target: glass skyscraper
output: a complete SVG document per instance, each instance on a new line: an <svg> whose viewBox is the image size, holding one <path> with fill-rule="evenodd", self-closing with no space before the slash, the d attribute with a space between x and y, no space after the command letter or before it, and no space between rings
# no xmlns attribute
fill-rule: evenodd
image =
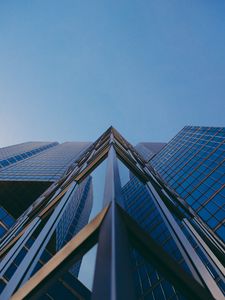
<svg viewBox="0 0 225 300"><path fill-rule="evenodd" d="M39 197L48 187L63 176L68 170L72 163L90 143L84 142L69 142L61 144L57 143L31 142L21 144L0 149L1 158L4 164L0 170L1 201L0 214L0 231L1 237L15 223L15 219L21 215L35 199ZM90 176L79 186L79 188L70 195L70 204L63 215L55 230L54 237L47 247L38 261L33 272L34 273L43 266L44 263L51 258L51 256L61 249L83 226L87 224L91 211L93 199L92 184L92 180ZM29 250L35 238L30 238L26 245L21 249L18 257L10 266L2 278L0 289L2 290L10 279L17 268L21 259ZM73 282L73 284L78 285L83 294L89 293L83 285L74 279L73 275L77 277L80 266L80 261L70 270L71 272L66 275L68 280ZM8 197L9 195L13 195L9 201Z"/></svg>
<svg viewBox="0 0 225 300"><path fill-rule="evenodd" d="M225 292L224 269L224 236L221 230L224 217L219 220L215 211L210 216L220 222L212 227L201 212L208 203L213 203L222 210L224 203L222 198L217 202L212 200L222 191L221 178L212 176L213 183L210 188L218 191L211 196L201 189L201 193L209 198L204 202L198 198L191 202L192 193L212 175L217 172L225 158L223 147L222 128L186 127L174 138L168 144L145 142L134 147L121 136L114 128L112 126L93 143L72 143L56 144L27 158L2 168L0 172L0 183L7 184L1 201L2 209L2 224L6 227L0 245L1 299L98 299L166 299L224 299ZM93 283L88 286L79 277L80 268L85 268L87 275L93 270ZM191 180L197 175L192 176L202 165L207 166L207 171L201 170L205 180ZM186 198L182 192L192 184L192 189L187 190ZM11 224L6 226L7 221L6 217L12 218ZM19 153L14 145L14 156ZM186 179L190 179L187 185L183 184ZM98 178L103 172L105 178ZM201 203L199 208L194 203ZM17 203L18 195L21 200ZM103 186L104 192L100 191Z"/></svg>
<svg viewBox="0 0 225 300"><path fill-rule="evenodd" d="M186 272L191 273L185 261L181 251L175 241L166 223L158 210L154 200L144 185L135 176L131 174L131 179L123 186L122 190L124 206L129 215L134 218L137 223L158 243L163 247L163 249L173 257ZM161 273L151 265L147 264L135 251L133 254L134 275L137 286L136 287L136 295L137 299L183 299L183 295L160 274ZM200 256L202 261L208 270L212 273L216 282L220 287L225 294L223 278L217 271L217 269L214 265L210 263L210 259L206 256L199 245L191 237L188 232L177 218L177 221L181 227L185 237L190 241L195 250ZM172 216L176 219L176 215Z"/></svg>
<svg viewBox="0 0 225 300"><path fill-rule="evenodd" d="M0 168L0 234L1 237L5 232L13 223L13 219L19 217L32 203L36 199L54 182L62 177L75 159L90 143L86 142L68 142L60 144L56 142L51 143L43 142L28 142L26 143L20 144L3 148L0 149L0 160L6 165Z"/></svg>
<svg viewBox="0 0 225 300"><path fill-rule="evenodd" d="M149 162L169 186L175 190L179 194L181 198L185 200L210 228L225 242L225 128L206 127L186 126Z"/></svg>
<svg viewBox="0 0 225 300"><path fill-rule="evenodd" d="M55 146L59 144L56 142L49 143L47 142L27 142L25 143L19 144L2 148L0 150L0 168L3 168L22 160L24 160L50 148Z"/></svg>

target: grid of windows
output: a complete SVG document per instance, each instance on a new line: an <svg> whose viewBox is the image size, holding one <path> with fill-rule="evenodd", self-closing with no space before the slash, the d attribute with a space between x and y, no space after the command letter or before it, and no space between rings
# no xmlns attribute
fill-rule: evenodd
<svg viewBox="0 0 225 300"><path fill-rule="evenodd" d="M203 251L202 250L190 234L185 227L181 224L180 227L181 225L182 230L185 234L195 250L203 263L204 263L207 268L215 281L225 296L225 283L221 278L218 273L216 269L210 262Z"/></svg>
<svg viewBox="0 0 225 300"><path fill-rule="evenodd" d="M225 241L225 152L225 128L204 127L186 126L151 160L151 164L164 180L170 186L187 202L219 237Z"/></svg>
<svg viewBox="0 0 225 300"><path fill-rule="evenodd" d="M172 256L182 267L187 273L191 274L189 269L172 237L168 228L164 222L149 193L146 188L135 176L131 176L130 181L122 188L122 192L124 200L124 205L126 210L153 239L162 246L164 250ZM154 295L160 291L157 290L162 289L163 296L168 291L163 291L161 283L164 279L160 276L158 272L148 265L144 264L142 259L134 253L133 254L133 259L136 266L136 278L138 275L139 288L137 288L138 292L138 299L154 299L152 295ZM174 293L174 299L181 299L178 295L178 291L168 282L166 284ZM152 278L150 280L146 278ZM165 297L161 298L165 300ZM161 299L160 297L155 299Z"/></svg>
<svg viewBox="0 0 225 300"><path fill-rule="evenodd" d="M133 275L135 286L136 298L142 300L158 300L156 299L165 300L170 300L174 299L179 300L185 299L185 297L181 295L179 291L164 278L159 271L158 271L148 262L134 249L131 254L134 262L133 269Z"/></svg>
<svg viewBox="0 0 225 300"><path fill-rule="evenodd" d="M56 229L56 250L58 251L82 229L88 222L90 215L92 207L93 201L93 194L92 179L89 175L89 177L83 181L73 195L71 196L72 198L59 223ZM78 276L79 271L81 263L81 260L75 264L70 270L74 276Z"/></svg>
<svg viewBox="0 0 225 300"><path fill-rule="evenodd" d="M87 147L90 143L86 142L69 142L61 144L56 143L36 142L29 142L0 149L0 181L40 181L50 181L52 182L58 179L62 176L69 166L83 149ZM0 237L2 237L13 224L14 220L10 215L3 207L0 207ZM6 167L1 169L1 161L9 161ZM15 161L9 162L10 158L14 157Z"/></svg>
<svg viewBox="0 0 225 300"><path fill-rule="evenodd" d="M59 223L56 228L55 235L56 239L55 244L55 248L52 253L59 251L77 232L78 232L87 224L91 211L93 200L93 193L92 180L89 175L79 186L71 196L70 202L61 219ZM31 237L20 251L0 280L0 293L4 288L7 283L12 277L16 270L27 253L31 247L34 241L34 237ZM46 249L45 249L42 254L33 271L32 275L36 273L53 255ZM71 274L77 278L80 267L81 261L78 261L70 270L70 274L65 274L66 278L67 278L66 282L71 278ZM9 219L14 222L10 215L0 206L0 221L5 224L9 223ZM77 279L77 285L79 282L79 291L81 291L88 292ZM60 295L58 298L55 295L54 299L60 299ZM52 289L48 292L51 294L54 289ZM62 294L65 296L67 291L63 291L66 293ZM79 297L76 299L80 299Z"/></svg>
<svg viewBox="0 0 225 300"><path fill-rule="evenodd" d="M57 300L62 300L62 294L64 298L73 300L78 299L90 299L90 291L77 279L69 272L65 272L54 284L50 289L45 292L47 293L40 298L50 300L54 299ZM14 260L4 275L0 280L0 293L1 293L14 273L21 262L31 247L35 239L30 238ZM40 258L32 274L36 273L41 267L51 259L52 255L46 248Z"/></svg>
<svg viewBox="0 0 225 300"><path fill-rule="evenodd" d="M86 204L87 213L87 217L89 217L92 205L93 195L92 196L91 176L86 179L80 184L78 188L71 197L72 198L60 221L56 229L56 249L58 250L71 239L74 235L79 221ZM87 218L86 222L87 224L88 220Z"/></svg>
<svg viewBox="0 0 225 300"><path fill-rule="evenodd" d="M55 142L51 143L43 142L26 142L28 143L24 143L17 145L1 148L0 149L0 169L8 166L15 163L33 156L45 150L55 146L59 143Z"/></svg>
<svg viewBox="0 0 225 300"><path fill-rule="evenodd" d="M85 142L66 142L53 147L49 148L35 156L29 158L23 161L18 162L17 164L11 165L7 168L1 171L0 172L0 181L54 181L60 179L71 163L72 163L82 150L83 150L91 143Z"/></svg>
<svg viewBox="0 0 225 300"><path fill-rule="evenodd" d="M136 177L131 176L131 180L123 187L122 191L124 199L124 206L127 211L138 223L141 227L147 231L152 238L163 247L164 250L168 253L181 265L184 270L190 274L189 270L169 231L157 209L146 188ZM132 255L135 264L134 271L134 275L137 287L138 299L153 299L155 294L154 289L162 290L162 298L155 298L158 299L170 299L170 296L164 296L169 292L164 290L164 284L161 284L166 280L159 274L160 273L147 263L144 260L135 250ZM225 285L219 274L217 269L212 264L179 219L174 214L173 216L188 239L217 284L225 296ZM164 283L169 288L171 295L171 299L183 299L178 291L168 282ZM153 283L151 278L155 278ZM137 285L137 279L139 283Z"/></svg>
<svg viewBox="0 0 225 300"><path fill-rule="evenodd" d="M187 202L191 203L191 196L194 200L191 205L203 219L212 220L215 219L217 223L214 227L214 232L223 231L224 211L224 194L225 185L222 179L224 172L224 147L225 139L216 139L220 133L224 133L223 128L186 127L186 132L181 132L171 141L172 145L167 145L170 149L168 153L166 146L158 155L162 163L156 163L155 168L165 177L166 182L178 191ZM180 249L169 226L165 221L165 215L162 216L155 200L145 185L138 180L134 175L130 174L129 180L122 188L123 197L119 199L127 212L181 267L191 277L190 265L186 262ZM17 180L52 181L59 179L79 154L90 143L65 143L48 149L24 160L11 165L4 169L5 180ZM91 177L87 177L73 194L53 236L38 262L32 274L42 267L44 263L48 261L53 253L58 250L74 236L88 221L92 204L92 190ZM159 271L148 262L134 249L131 249L132 269L135 280L137 299L185 299L178 290L161 275ZM214 260L209 260L209 256L190 234L186 226L174 216L177 223L176 226L181 228L182 232L186 235L200 259L205 265L220 288L224 290L224 285L221 280L220 270L215 271ZM10 260L10 265L0 281L0 290L8 282L29 250L39 229L38 229L18 254ZM62 286L68 283L63 279L66 272L55 285L43 299L58 299ZM4 209L0 210L0 226L6 229L12 225L9 216ZM73 284L69 283L68 289L63 290L63 296L70 299ZM79 261L70 271L77 275L79 267ZM163 151L168 155L166 159L163 155ZM46 249L53 250L51 255ZM200 207L194 207L198 203ZM207 212L210 217L206 218ZM184 243L184 247L189 246Z"/></svg>

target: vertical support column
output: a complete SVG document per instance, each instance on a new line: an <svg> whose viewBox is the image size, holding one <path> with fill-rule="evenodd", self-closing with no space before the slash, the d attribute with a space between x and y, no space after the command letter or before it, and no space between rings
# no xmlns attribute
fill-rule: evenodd
<svg viewBox="0 0 225 300"><path fill-rule="evenodd" d="M194 228L188 219L184 218L182 222L187 230L203 252L214 267L217 271L220 277L224 282L225 280L224 276L225 272L225 268L224 267L214 254L201 237Z"/></svg>
<svg viewBox="0 0 225 300"><path fill-rule="evenodd" d="M1 251L5 248L12 242L16 235L20 234L27 222L29 222L29 217L25 214L19 218L21 218L21 220L19 219L18 223L16 223L14 227L13 227L11 231L9 229L9 234L5 237L0 245L0 251ZM58 189L46 204L47 204L53 200L60 192L60 189ZM27 212L32 209L30 208L25 212ZM31 225L29 225L29 228L31 228ZM36 204L36 202L39 198L35 201ZM32 220L31 224L33 222ZM24 233L23 234L24 236Z"/></svg>
<svg viewBox="0 0 225 300"><path fill-rule="evenodd" d="M212 233L208 231L202 222L201 222L195 218L193 220L193 226L194 226L196 231L199 233L205 242L215 253L219 258L219 259L225 263L225 252L224 245L221 244L221 240L220 242L217 237L211 234Z"/></svg>
<svg viewBox="0 0 225 300"><path fill-rule="evenodd" d="M104 197L103 206L104 206L112 202L117 200L118 201L121 197L121 186L117 159L115 149L114 151L112 136L111 139L111 146L109 150L108 157L108 162L106 172L105 182Z"/></svg>
<svg viewBox="0 0 225 300"><path fill-rule="evenodd" d="M116 202L117 197L119 197L120 190L118 172L117 160L114 148L111 145L109 152L105 187L104 200L104 204L111 203L109 210L101 226L99 237L96 263L92 298L93 300L106 299L111 300L128 299L130 300L135 299L135 294L131 267L129 243L126 230L125 225L120 217Z"/></svg>
<svg viewBox="0 0 225 300"><path fill-rule="evenodd" d="M2 260L0 264L0 277L2 277L8 268L19 253L21 249L25 246L26 243L38 226L40 224L41 220L39 217L36 217L24 233L11 249L9 251L5 257Z"/></svg>
<svg viewBox="0 0 225 300"><path fill-rule="evenodd" d="M194 278L202 285L207 288L212 295L216 299L223 299L223 295L221 291L213 279L207 268L205 266L184 234L179 226L166 206L153 186L150 182L147 182L147 188L149 192L153 197L153 199L159 211L165 222L166 222L171 233L187 264L191 271Z"/></svg>
<svg viewBox="0 0 225 300"><path fill-rule="evenodd" d="M1 243L0 244L0 251L1 251L12 241L14 237L22 231L22 229L28 218L29 217L24 217L21 222L15 224L12 228L13 229L9 229L9 234L8 232L4 238L3 236L3 239Z"/></svg>
<svg viewBox="0 0 225 300"><path fill-rule="evenodd" d="M32 273L32 272L51 237L67 206L71 198L70 197L74 191L77 185L76 182L73 182L69 189L63 197L58 205L55 209L47 222L36 239L34 243L24 258L14 274L6 286L1 295L1 299L9 299L15 291L15 290L29 279Z"/></svg>

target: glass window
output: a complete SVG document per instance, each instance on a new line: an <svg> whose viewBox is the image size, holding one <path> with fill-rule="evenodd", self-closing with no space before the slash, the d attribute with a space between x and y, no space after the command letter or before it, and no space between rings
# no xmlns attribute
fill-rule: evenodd
<svg viewBox="0 0 225 300"><path fill-rule="evenodd" d="M1 225L0 226L0 237L2 237L5 233L6 232L5 228Z"/></svg>
<svg viewBox="0 0 225 300"><path fill-rule="evenodd" d="M11 227L14 223L15 222L13 218L9 215L7 214L3 221L8 227Z"/></svg>
<svg viewBox="0 0 225 300"><path fill-rule="evenodd" d="M225 242L225 226L223 225L218 229L217 228L216 232L223 241Z"/></svg>

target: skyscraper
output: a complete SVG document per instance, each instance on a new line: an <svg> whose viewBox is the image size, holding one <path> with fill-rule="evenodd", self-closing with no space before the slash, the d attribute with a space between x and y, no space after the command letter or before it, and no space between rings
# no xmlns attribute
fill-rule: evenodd
<svg viewBox="0 0 225 300"><path fill-rule="evenodd" d="M69 142L61 144L54 142L29 142L20 144L3 148L0 149L0 206L0 212L1 210L0 219L2 222L0 226L0 236L2 236L9 227L13 224L13 220L19 217L52 183L61 178L75 159L90 143L84 142Z"/></svg>
<svg viewBox="0 0 225 300"><path fill-rule="evenodd" d="M63 299L127 299L224 299L224 244L198 215L160 176L150 163L158 157L169 145L145 143L135 148L122 137L114 128L110 127L104 134L82 151L78 157L70 161L70 166L62 176L56 179L46 191L26 209L13 226L2 239L0 247L1 262L0 269L3 287L1 297L5 299ZM87 195L91 194L90 175L106 159L104 191L102 209L92 220L88 220L91 201ZM80 267L81 258L97 244L96 261L93 255L92 260L95 264L92 289L89 290L75 277ZM50 251L52 259L44 259ZM13 267L10 277L6 281L6 276ZM81 218L80 211L83 207L83 214ZM81 197L72 197L75 193ZM26 253L20 254L26 247ZM98 181L94 181L93 189ZM76 223L77 215L80 223Z"/></svg>
<svg viewBox="0 0 225 300"><path fill-rule="evenodd" d="M0 200L1 206L0 210L1 236L13 225L15 221L22 213L26 213L26 209L52 184L59 179L67 172L72 163L90 143L84 142L69 142L61 144L57 143L30 142L21 144L0 149L1 156L6 161L11 162L7 165L5 164L0 171L0 179L1 195ZM64 246L83 226L87 224L91 211L93 198L92 185L92 180L90 176L79 186L79 188L70 195L70 204L65 211L55 230L54 236L37 263L33 273L42 267L43 263ZM1 290L9 280L18 266L19 259L16 259L4 275L1 281ZM20 257L28 251L33 241L32 237L21 251ZM72 274L77 276L80 268L80 261L71 270ZM76 284L83 293L88 293L77 280ZM68 273L67 276L71 280L72 276Z"/></svg>
<svg viewBox="0 0 225 300"><path fill-rule="evenodd" d="M209 127L186 126L153 158L150 161L151 164L169 186L175 190L180 196L186 202L191 206L208 226L217 234L219 238L225 241L225 128Z"/></svg>

